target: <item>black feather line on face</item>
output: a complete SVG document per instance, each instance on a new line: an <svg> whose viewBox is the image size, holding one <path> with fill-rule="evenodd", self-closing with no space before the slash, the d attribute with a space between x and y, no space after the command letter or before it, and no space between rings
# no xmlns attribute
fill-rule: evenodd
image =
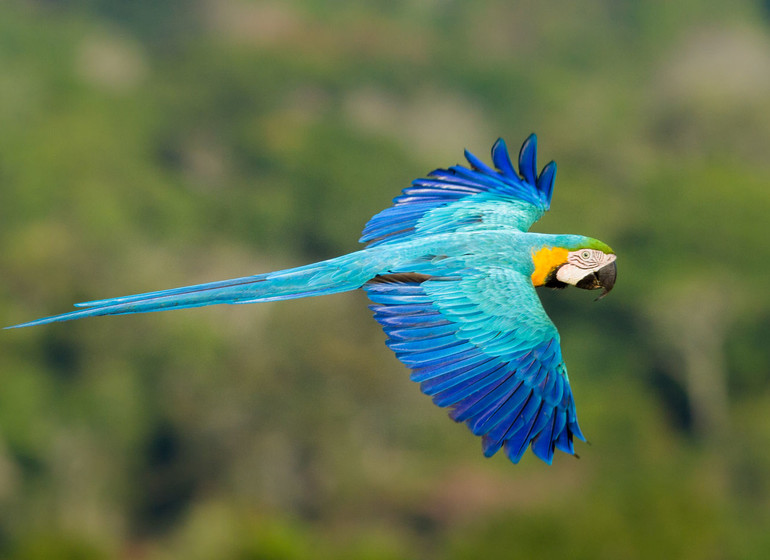
<svg viewBox="0 0 770 560"><path fill-rule="evenodd" d="M563 289L567 287L567 284L558 280L556 274L557 276L558 267L550 271L545 280L543 286L550 288L557 289Z"/></svg>

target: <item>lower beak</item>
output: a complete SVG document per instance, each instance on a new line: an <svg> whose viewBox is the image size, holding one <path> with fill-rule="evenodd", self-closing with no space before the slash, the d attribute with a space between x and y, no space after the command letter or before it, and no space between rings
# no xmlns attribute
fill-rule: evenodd
<svg viewBox="0 0 770 560"><path fill-rule="evenodd" d="M603 290L597 300L602 298L610 292L614 286L617 274L617 269L615 260L596 271L586 276L577 283L576 287L584 289L597 289L601 288Z"/></svg>

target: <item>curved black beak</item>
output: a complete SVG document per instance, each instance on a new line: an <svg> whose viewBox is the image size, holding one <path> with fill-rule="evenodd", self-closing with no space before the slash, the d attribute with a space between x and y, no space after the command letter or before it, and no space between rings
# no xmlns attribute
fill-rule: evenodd
<svg viewBox="0 0 770 560"><path fill-rule="evenodd" d="M616 280L617 272L616 262L614 261L596 271L591 273L580 280L575 286L579 288L592 290L601 288L603 290L597 300L602 298L610 292L614 286Z"/></svg>

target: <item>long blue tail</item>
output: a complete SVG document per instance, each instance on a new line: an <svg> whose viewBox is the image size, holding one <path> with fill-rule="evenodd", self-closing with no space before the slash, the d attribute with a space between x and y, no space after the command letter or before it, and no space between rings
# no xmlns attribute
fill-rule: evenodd
<svg viewBox="0 0 770 560"><path fill-rule="evenodd" d="M379 272L371 258L371 254L364 250L333 259L296 268L234 279L140 294L93 301L75 304L82 309L62 314L39 319L5 328L18 328L96 316L138 313L197 307L215 304L240 304L273 301L337 293L357 289Z"/></svg>

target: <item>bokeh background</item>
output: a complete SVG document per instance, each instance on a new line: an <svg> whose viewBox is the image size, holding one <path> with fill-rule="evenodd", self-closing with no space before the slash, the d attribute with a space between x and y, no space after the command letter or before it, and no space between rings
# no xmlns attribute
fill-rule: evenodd
<svg viewBox="0 0 770 560"><path fill-rule="evenodd" d="M332 2L217 0L5 0L0 8L0 321L7 325L70 309L73 302L228 278L297 265L355 250L362 226L416 176L461 161L463 147L486 159L494 139L503 135L514 152L530 131L539 133L541 165L554 158L559 165L553 208L535 230L590 235L607 241L619 254L619 280L611 296L594 305L594 294L573 290L541 294L562 336L582 426L592 445L579 444L580 460L560 453L550 468L529 454L516 467L501 457L483 459L479 441L423 396L391 353L361 293L264 305L220 307L82 321L0 333L0 557L18 559L258 559L693 558L764 558L770 553L770 305L766 284L770 270L770 2L755 0L552 1L458 0Z"/></svg>

